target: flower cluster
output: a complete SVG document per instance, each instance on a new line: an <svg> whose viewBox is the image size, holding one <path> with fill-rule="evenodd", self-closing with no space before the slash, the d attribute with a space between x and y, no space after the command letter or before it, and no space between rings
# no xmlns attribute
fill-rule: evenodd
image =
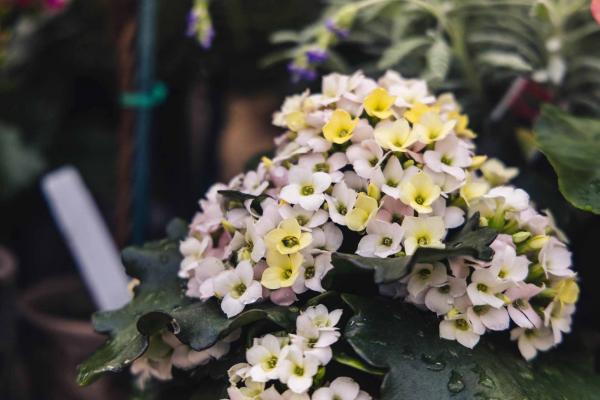
<svg viewBox="0 0 600 400"><path fill-rule="evenodd" d="M276 140L277 149L273 158L264 158L256 169L240 175L227 184L216 184L200 203L202 210L191 223L189 237L181 243L182 262L179 276L188 280L187 295L201 299L218 298L228 318L239 314L248 304L268 300L281 305L292 304L300 293L324 291L321 280L332 267L332 254L342 247L363 257L404 257L414 255L420 247L445 248L447 232L464 224L466 218L479 212L481 226L488 226L500 233L492 246L496 253L491 263L462 257L432 264L419 264L401 281L380 286L382 293L404 297L407 301L428 309L441 316L440 335L472 348L486 330L508 330L511 319L517 327L511 332L526 359L561 341L562 332L568 332L578 292L569 253L549 214L541 214L534 210L525 191L506 185L518 172L496 160L476 155L468 120L451 94L431 95L424 81L404 78L390 71L376 81L358 72L351 76L332 74L323 78L321 93L290 96L273 118L274 124L287 130Z"/></svg>
<svg viewBox="0 0 600 400"><path fill-rule="evenodd" d="M348 377L338 377L328 386L324 386L314 390L311 397L309 391L332 358L331 345L338 341L340 334L336 327L342 315L342 310L335 310L331 312L323 305L307 308L296 320L296 333L285 336L277 336L270 334L254 339L253 346L246 351L246 363L235 364L228 372L231 385L228 391L229 399L234 400L259 399L266 400L332 400L337 399L360 400L370 400L371 396L360 390L359 385ZM274 382L285 385L284 393L279 393Z"/></svg>
<svg viewBox="0 0 600 400"><path fill-rule="evenodd" d="M186 36L195 38L204 49L210 49L215 34L209 10L209 0L194 0L194 4L188 15Z"/></svg>

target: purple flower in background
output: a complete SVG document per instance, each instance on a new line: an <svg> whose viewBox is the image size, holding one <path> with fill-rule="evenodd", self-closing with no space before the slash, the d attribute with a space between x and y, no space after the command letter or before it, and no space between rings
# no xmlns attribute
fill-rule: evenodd
<svg viewBox="0 0 600 400"><path fill-rule="evenodd" d="M349 33L349 29L338 26L334 20L330 19L328 19L325 24L326 28L334 34L339 38L344 39L348 37L350 32Z"/></svg>
<svg viewBox="0 0 600 400"><path fill-rule="evenodd" d="M208 0L196 0L188 15L187 22L187 28L186 33L188 37L195 37L200 44L205 50L210 48L215 35L212 23L208 9Z"/></svg>
<svg viewBox="0 0 600 400"><path fill-rule="evenodd" d="M44 5L48 10L55 11L59 11L65 8L70 0L44 0Z"/></svg>
<svg viewBox="0 0 600 400"><path fill-rule="evenodd" d="M303 80L306 81L314 81L317 77L317 72L312 68L308 66L301 66L291 61L288 65L288 70L291 74L293 82L298 82Z"/></svg>
<svg viewBox="0 0 600 400"><path fill-rule="evenodd" d="M325 50L318 48L314 48L316 49L311 49L306 51L306 56L310 64L319 64L327 60L328 56L327 52Z"/></svg>

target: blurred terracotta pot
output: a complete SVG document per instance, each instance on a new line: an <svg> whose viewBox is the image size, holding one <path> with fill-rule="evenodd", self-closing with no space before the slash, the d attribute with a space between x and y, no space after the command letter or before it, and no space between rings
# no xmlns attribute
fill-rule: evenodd
<svg viewBox="0 0 600 400"><path fill-rule="evenodd" d="M87 387L79 387L76 382L76 369L78 364L88 357L105 341L105 337L95 332L90 321L92 307L85 290L79 279L73 276L49 279L26 291L20 301L21 311L31 329L25 336L30 336L25 346L29 349L29 362L30 378L35 398L70 400L79 399L92 400L119 399L124 397L110 376Z"/></svg>

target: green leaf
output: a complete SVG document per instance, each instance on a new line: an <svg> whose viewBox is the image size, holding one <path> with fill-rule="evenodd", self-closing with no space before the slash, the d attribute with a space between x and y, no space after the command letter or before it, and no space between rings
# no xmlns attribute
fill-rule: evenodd
<svg viewBox="0 0 600 400"><path fill-rule="evenodd" d="M578 118L568 114L553 106L545 105L542 109L541 115L534 127L537 143L541 151L548 159L557 174L559 189L566 199L576 207L600 215L600 119Z"/></svg>
<svg viewBox="0 0 600 400"><path fill-rule="evenodd" d="M429 43L428 39L421 37L415 37L413 38L408 38L400 40L385 50L377 65L378 68L383 70L391 67L400 62L403 58L421 47L425 46Z"/></svg>
<svg viewBox="0 0 600 400"><path fill-rule="evenodd" d="M428 81L439 82L443 81L446 77L449 69L451 58L451 53L450 48L444 38L440 36L438 36L433 44L429 49L426 56L427 62L427 69L425 76Z"/></svg>
<svg viewBox="0 0 600 400"><path fill-rule="evenodd" d="M482 340L473 351L455 342L439 339L438 320L434 315L420 311L408 304L380 299L372 299L344 294L342 299L357 313L346 325L344 337L361 358L373 366L389 370L382 383L380 400L494 399L513 400L530 399L543 400L566 399L595 399L600 391L600 377L592 372L591 365L562 359L558 354L545 354L533 363L527 363L517 354L515 343L506 348Z"/></svg>
<svg viewBox="0 0 600 400"><path fill-rule="evenodd" d="M478 58L478 61L483 64L489 65L491 67L508 69L519 72L529 72L533 70L532 66L519 55L511 52L495 51L490 51L482 53Z"/></svg>
<svg viewBox="0 0 600 400"><path fill-rule="evenodd" d="M448 239L444 249L426 248L418 248L413 256L400 256L392 258L363 257L356 254L334 253L333 258L334 269L332 273L359 273L373 270L375 283L384 283L396 281L408 274L415 263L441 261L450 257L463 256L470 256L481 260L488 261L493 257L493 251L489 246L497 236L497 232L490 228L484 227L479 227L479 214L476 213L464 224L462 228Z"/></svg>
<svg viewBox="0 0 600 400"><path fill-rule="evenodd" d="M131 302L121 309L94 314L93 320L96 330L109 334L111 339L79 367L78 383L82 385L90 384L103 373L120 371L145 353L148 347L148 337L166 328L170 329L182 342L199 351L211 346L220 339L236 329L262 319L267 319L286 329L290 329L294 326L297 310L266 304L248 310L231 319L227 319L216 300L202 302L186 297L183 287L184 283L177 276L181 259L177 244L177 239L182 233L171 223L170 228L173 239L147 244L141 247L129 247L123 253L123 261L128 275L140 280L140 284L135 288L135 295Z"/></svg>

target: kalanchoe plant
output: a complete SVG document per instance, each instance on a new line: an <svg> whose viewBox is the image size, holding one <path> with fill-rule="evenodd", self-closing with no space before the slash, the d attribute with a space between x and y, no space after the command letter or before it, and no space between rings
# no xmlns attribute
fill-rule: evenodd
<svg viewBox="0 0 600 400"><path fill-rule="evenodd" d="M151 379L171 380L174 369L188 371L185 379L219 382L221 387L207 398L254 399L429 399L450 397L552 398L556 391L586 399L595 389L591 371L569 371L586 385L539 386L560 370L550 362L539 372L515 355L515 349L478 344L486 333L508 330L526 361L562 342L564 334L569 332L579 290L565 238L549 214L537 213L526 192L507 184L518 171L476 153L467 119L450 93L433 97L425 82L387 72L376 81L358 72L350 76L334 74L323 77L322 92L289 96L272 121L286 130L277 140L273 157L264 157L256 168L236 177L227 184L216 184L200 202L202 209L183 233L171 226L169 240L126 251L124 260L130 274L141 280L132 303L121 310L96 316L96 327L113 335L107 345L80 367L80 382L87 383L103 371L120 369L130 364L141 386ZM524 376L536 383L513 384ZM228 370L228 379L217 370ZM499 360L512 368L495 364Z"/></svg>

